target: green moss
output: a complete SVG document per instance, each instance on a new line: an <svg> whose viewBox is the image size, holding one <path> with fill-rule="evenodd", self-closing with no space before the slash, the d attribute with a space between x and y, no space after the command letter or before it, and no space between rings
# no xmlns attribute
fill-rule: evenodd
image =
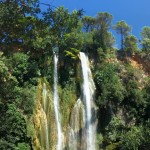
<svg viewBox="0 0 150 150"><path fill-rule="evenodd" d="M30 150L30 146L28 144L24 143L18 143L17 149L15 150Z"/></svg>
<svg viewBox="0 0 150 150"><path fill-rule="evenodd" d="M66 84L66 85L63 89L59 88L60 93L60 97L61 101L60 103L61 113L62 125L65 129L66 128L69 122L69 120L72 109L73 108L76 101L77 100L76 91L73 84Z"/></svg>
<svg viewBox="0 0 150 150"><path fill-rule="evenodd" d="M106 150L118 150L120 143L121 142L116 142L118 143L111 143L110 145L106 146Z"/></svg>

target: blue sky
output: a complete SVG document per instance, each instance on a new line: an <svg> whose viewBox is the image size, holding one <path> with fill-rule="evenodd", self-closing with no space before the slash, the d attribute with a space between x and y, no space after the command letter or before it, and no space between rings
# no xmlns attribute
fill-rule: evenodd
<svg viewBox="0 0 150 150"><path fill-rule="evenodd" d="M64 7L69 9L70 12L75 9L77 9L78 10L83 8L85 12L85 16L86 15L95 17L98 12L108 12L113 15L114 18L113 23L114 25L117 21L124 20L132 27L132 34L136 36L138 38L140 38L140 33L143 26L150 26L150 0L40 0L40 2L46 3L50 4L55 7L58 7L63 5ZM42 5L42 9L45 9L44 5L43 7Z"/></svg>

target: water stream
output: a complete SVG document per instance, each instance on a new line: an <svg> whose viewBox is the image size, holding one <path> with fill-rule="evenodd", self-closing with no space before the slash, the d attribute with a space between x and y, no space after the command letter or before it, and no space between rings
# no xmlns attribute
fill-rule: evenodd
<svg viewBox="0 0 150 150"><path fill-rule="evenodd" d="M95 86L93 81L91 72L88 57L82 52L80 52L81 65L82 69L83 81L83 99L85 107L85 132L84 139L86 139L85 142L85 149L88 150L95 150L95 125L93 119L95 114L93 113L94 107L93 95L94 95Z"/></svg>
<svg viewBox="0 0 150 150"><path fill-rule="evenodd" d="M55 52L54 55L54 80L53 95L53 99L50 95L50 91L47 86L47 84L43 83L42 92L42 101L39 99L36 111L37 111L37 115L35 117L35 124L37 124L36 128L37 132L37 141L39 138L39 142L35 143L38 148L38 143L40 143L40 145L41 149L46 150L62 150L66 149L71 150L96 150L95 142L96 130L96 112L94 102L94 98L95 86L93 81L88 58L84 53L80 52L81 67L82 71L83 80L82 87L81 96L76 102L73 107L69 117L68 127L64 130L64 134L62 131L61 119L59 102L58 87L58 67L57 69L58 61L58 56Z"/></svg>
<svg viewBox="0 0 150 150"><path fill-rule="evenodd" d="M42 100L41 115L42 113L41 120L41 134L40 132L41 136L41 145L45 150L49 150L49 143L50 145L49 140L49 132L48 127L47 114L47 110L46 106L47 102L47 92L46 85L44 82L43 86L42 95Z"/></svg>
<svg viewBox="0 0 150 150"><path fill-rule="evenodd" d="M58 58L57 54L54 53L54 106L55 114L57 129L57 150L62 150L62 146L63 140L62 131L60 117L59 107L59 103L58 88L58 75L57 70Z"/></svg>
<svg viewBox="0 0 150 150"><path fill-rule="evenodd" d="M68 130L69 134L69 150L81 150L82 146L84 141L82 141L82 137L81 135L82 129L84 126L84 106L81 100L82 99L78 99L75 104L72 110L70 118L70 125Z"/></svg>

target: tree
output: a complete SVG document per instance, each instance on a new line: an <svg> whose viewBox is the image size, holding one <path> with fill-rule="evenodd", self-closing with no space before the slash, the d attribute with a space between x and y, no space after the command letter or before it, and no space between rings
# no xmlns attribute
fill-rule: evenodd
<svg viewBox="0 0 150 150"><path fill-rule="evenodd" d="M115 64L111 63L102 63L99 68L97 66L97 68L94 79L96 87L96 103L99 109L98 110L98 116L97 114L99 121L99 130L103 131L110 120L111 122L111 118L114 112L116 112L124 98L125 89L124 88L121 80L117 74L116 71L117 71L117 67Z"/></svg>
<svg viewBox="0 0 150 150"><path fill-rule="evenodd" d="M118 22L117 23L114 27L114 28L117 32L117 33L121 35L121 49L123 50L124 49L123 45L124 46L123 42L126 35L127 36L131 30L131 27L123 20Z"/></svg>
<svg viewBox="0 0 150 150"><path fill-rule="evenodd" d="M7 49L7 53L12 51L12 50L15 51L20 50L24 43L23 36L28 35L27 33L31 32L33 28L29 22L30 18L35 17L38 12L40 11L38 7L37 0L33 1L23 0L14 1L10 0L5 0L7 1L2 1L0 4L0 49L6 53L6 49ZM26 18L27 18L26 21L22 21ZM27 37L30 39L31 35ZM29 16L31 17L26 17ZM26 23L27 20L27 25Z"/></svg>
<svg viewBox="0 0 150 150"><path fill-rule="evenodd" d="M142 38L146 38L150 39L150 27L146 26L144 27L143 28L141 33L142 37Z"/></svg>
<svg viewBox="0 0 150 150"><path fill-rule="evenodd" d="M144 26L141 33L142 39L141 43L142 45L142 50L145 52L149 53L150 51L150 27L145 26L145 28Z"/></svg>
<svg viewBox="0 0 150 150"><path fill-rule="evenodd" d="M106 106L110 104L112 104L113 107L116 108L116 106L120 104L124 97L124 88L121 81L119 77L115 72L117 70L117 66L111 63L109 64L104 63L98 70L97 72L96 70L95 79L96 87L100 94L96 102L98 106Z"/></svg>
<svg viewBox="0 0 150 150"><path fill-rule="evenodd" d="M6 116L4 117L2 117L0 121L1 128L0 129L0 149L17 149L19 143L26 144L27 147L30 147L28 142L29 140L26 134L26 123L24 117L19 111L16 107L16 105L14 104L8 104L8 107L4 115Z"/></svg>
<svg viewBox="0 0 150 150"><path fill-rule="evenodd" d="M106 12L101 12L100 14L99 12L96 18L95 24L95 28L96 30L93 38L95 43L98 47L101 47L104 52L110 48L112 48L112 44L113 46L115 40L111 33L109 32L109 28L110 29L113 17L112 15Z"/></svg>
<svg viewBox="0 0 150 150"><path fill-rule="evenodd" d="M128 35L130 36L126 36L124 42L124 50L126 53L127 54L131 55L130 56L134 54L134 52L136 52L138 48L137 45L137 41L138 41L136 37L132 35Z"/></svg>
<svg viewBox="0 0 150 150"><path fill-rule="evenodd" d="M54 45L58 44L60 48L61 44L63 44L64 36L64 35L70 32L76 28L78 27L78 26L80 15L79 11L74 11L71 13L70 14L67 8L66 10L63 6L59 7L53 11L50 9L48 9L48 11L44 13L43 18L44 16L44 22L45 22L49 25L51 32L53 40L52 41Z"/></svg>
<svg viewBox="0 0 150 150"><path fill-rule="evenodd" d="M107 12L99 12L96 18L96 28L99 30L103 31L107 31L111 26L112 21L113 17L112 15Z"/></svg>
<svg viewBox="0 0 150 150"><path fill-rule="evenodd" d="M135 150L139 149L139 147L142 143L143 136L142 133L142 128L141 126L137 127L138 126L133 126L129 131L124 134L123 134L121 138L122 138L121 149L122 150Z"/></svg>
<svg viewBox="0 0 150 150"><path fill-rule="evenodd" d="M27 111L24 113L29 114L33 114L32 113L33 105L31 106L31 102L33 101L33 96L31 99L31 94L33 94L33 92L27 95L25 91L23 87L19 87L16 77L11 74L11 69L9 68L11 65L8 66L6 57L4 57L1 52L0 55L0 103L0 113L1 117L0 122L0 149L17 149L19 143L22 144L27 145L25 146L30 147L29 144L30 144L30 140L27 136L26 129L27 125L25 119L25 117L22 111ZM27 107L23 110L21 108L24 101L28 104L22 107ZM29 109L29 102L31 107L32 107L32 109ZM23 68L22 67L17 69L20 73L19 69Z"/></svg>
<svg viewBox="0 0 150 150"><path fill-rule="evenodd" d="M82 18L83 28L86 32L90 32L94 30L95 26L95 18L88 16L86 16Z"/></svg>

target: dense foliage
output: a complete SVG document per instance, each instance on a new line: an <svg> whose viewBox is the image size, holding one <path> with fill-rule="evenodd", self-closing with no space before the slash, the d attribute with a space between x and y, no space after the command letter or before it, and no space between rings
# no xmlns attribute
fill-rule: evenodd
<svg viewBox="0 0 150 150"><path fill-rule="evenodd" d="M53 10L50 5L46 12L41 12L40 7L40 2L36 0L32 1L28 0L20 0L16 1L10 0L0 0L0 90L0 150L25 150L32 149L32 136L27 132L28 123L33 114L35 102L35 96L39 78L45 77L51 86L53 83L53 51L54 47L59 47L59 63L58 67L59 71L59 77L61 105L61 112L66 117L62 119L64 127L69 120L69 115L75 102L70 99L77 99L80 95L81 71L79 57L79 52L82 51L87 53L91 61L91 67L96 87L95 100L98 109L97 113L98 123L97 142L100 148L112 149L135 150L140 149L145 150L149 149L150 145L150 83L149 74L142 68L138 64L134 65L132 62L134 56L140 57L145 56L149 62L150 48L150 27L143 27L140 40L141 48L138 48L138 39L129 33L131 29L129 25L124 21L120 21L116 25L112 25L113 16L106 12L99 12L96 17L83 16L83 10L74 11L70 13L67 8L59 7ZM121 50L114 48L115 38L112 33L113 28L121 35Z"/></svg>

